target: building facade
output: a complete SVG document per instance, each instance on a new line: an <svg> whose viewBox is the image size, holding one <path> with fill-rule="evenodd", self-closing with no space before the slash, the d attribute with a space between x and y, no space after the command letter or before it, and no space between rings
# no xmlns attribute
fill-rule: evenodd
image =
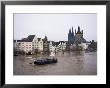
<svg viewBox="0 0 110 88"><path fill-rule="evenodd" d="M78 28L77 33L75 29L75 39L74 43L78 44L85 43L86 43L86 41L83 37L83 30L80 30L80 27L78 25Z"/></svg>
<svg viewBox="0 0 110 88"><path fill-rule="evenodd" d="M17 51L24 51L25 53L32 52L36 47L36 36L34 35L30 35L26 38L24 38L20 40L14 40L14 46Z"/></svg>
<svg viewBox="0 0 110 88"><path fill-rule="evenodd" d="M66 41L59 41L59 44L57 46L57 51L61 52L62 51L66 51Z"/></svg>
<svg viewBox="0 0 110 88"><path fill-rule="evenodd" d="M47 55L49 55L49 43L46 35L45 38L43 40L43 53Z"/></svg>
<svg viewBox="0 0 110 88"><path fill-rule="evenodd" d="M56 48L55 42L53 41L49 41L49 51L51 52L55 52Z"/></svg>
<svg viewBox="0 0 110 88"><path fill-rule="evenodd" d="M36 50L37 48L39 52L43 52L43 39L39 38L37 38L36 45Z"/></svg>

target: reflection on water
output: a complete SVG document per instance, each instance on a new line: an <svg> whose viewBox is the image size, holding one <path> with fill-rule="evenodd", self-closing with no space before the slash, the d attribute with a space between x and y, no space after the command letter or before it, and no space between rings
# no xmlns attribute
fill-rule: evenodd
<svg viewBox="0 0 110 88"><path fill-rule="evenodd" d="M72 52L68 53L70 52L62 53L63 52L56 54L57 60L58 58L58 63L39 66L37 65L30 64L28 63L33 62L34 59L38 59L42 57L40 57L32 56L15 56L14 59L14 75L97 75L97 53L95 52L86 53L82 51L78 52Z"/></svg>

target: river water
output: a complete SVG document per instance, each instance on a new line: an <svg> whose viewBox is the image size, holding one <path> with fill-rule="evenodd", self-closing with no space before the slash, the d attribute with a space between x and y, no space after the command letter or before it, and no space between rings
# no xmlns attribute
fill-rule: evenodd
<svg viewBox="0 0 110 88"><path fill-rule="evenodd" d="M56 58L58 59L58 62L53 64L41 65L40 66L38 65L28 64L34 61L33 60L41 58L41 57L34 58L36 57L34 56L14 56L13 65L13 74L16 75L97 75L97 52L92 52L86 53L83 51L79 51L81 52L71 52L69 53L67 52L63 54L64 53L60 53L56 54Z"/></svg>

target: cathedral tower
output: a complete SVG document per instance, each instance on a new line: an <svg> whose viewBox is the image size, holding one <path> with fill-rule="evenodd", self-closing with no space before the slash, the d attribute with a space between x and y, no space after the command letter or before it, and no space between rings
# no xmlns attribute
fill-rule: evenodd
<svg viewBox="0 0 110 88"><path fill-rule="evenodd" d="M74 32L73 31L73 26L72 28L72 32L71 29L69 30L68 37L68 42L69 44L73 44L75 40Z"/></svg>
<svg viewBox="0 0 110 88"><path fill-rule="evenodd" d="M81 31L79 26L78 25L78 29L77 33L75 29L75 43L77 43L86 42L86 41L83 37L83 30Z"/></svg>

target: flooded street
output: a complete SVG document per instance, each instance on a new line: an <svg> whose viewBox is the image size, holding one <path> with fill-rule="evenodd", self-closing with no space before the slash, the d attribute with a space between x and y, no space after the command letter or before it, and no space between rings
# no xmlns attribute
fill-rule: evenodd
<svg viewBox="0 0 110 88"><path fill-rule="evenodd" d="M14 64L13 69L14 69L13 71L14 75L97 75L97 52L92 52L86 53L82 51L78 52L76 52L66 53L62 54L64 53L58 53L56 56L56 57L58 60L58 62L53 64L42 65L38 65L28 64L32 62L33 62L34 58L35 60L36 58L33 57L28 55L26 56L14 56L14 62L13 62ZM37 59L38 59L42 57L38 57Z"/></svg>

